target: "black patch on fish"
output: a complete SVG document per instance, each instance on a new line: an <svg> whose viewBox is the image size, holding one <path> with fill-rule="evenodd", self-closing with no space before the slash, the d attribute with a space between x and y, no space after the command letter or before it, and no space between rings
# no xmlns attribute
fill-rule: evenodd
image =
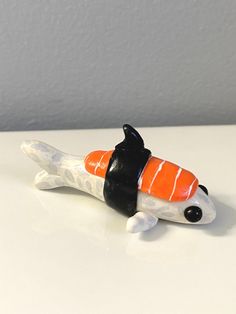
<svg viewBox="0 0 236 314"><path fill-rule="evenodd" d="M105 200L108 205L129 217L134 215L136 213L138 186L138 180L151 154L150 150L146 149L141 135L131 126L126 123L123 127L125 138L122 142L115 146L115 149L110 159L105 178L104 190L103 191Z"/></svg>

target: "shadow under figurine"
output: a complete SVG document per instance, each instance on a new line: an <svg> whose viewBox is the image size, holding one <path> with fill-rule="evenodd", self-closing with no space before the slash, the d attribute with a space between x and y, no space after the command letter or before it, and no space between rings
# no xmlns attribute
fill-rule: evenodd
<svg viewBox="0 0 236 314"><path fill-rule="evenodd" d="M115 150L105 151L94 151L88 154L85 158L64 153L44 143L33 140L25 141L22 145L22 150L29 157L36 162L44 169L35 176L35 186L40 189L51 189L64 186L72 187L88 193L107 203L111 207L128 216L127 225L127 232L140 232L148 230L155 226L159 218L180 223L205 224L212 222L216 215L214 204L210 199L206 187L199 185L198 179L190 172L168 161L152 156L150 151L144 147L144 142L140 135L132 126L125 124L123 127L125 138L122 142L115 146Z"/></svg>

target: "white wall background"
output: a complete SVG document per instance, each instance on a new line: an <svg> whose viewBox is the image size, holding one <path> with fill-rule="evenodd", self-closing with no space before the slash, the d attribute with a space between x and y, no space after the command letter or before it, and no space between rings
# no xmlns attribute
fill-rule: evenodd
<svg viewBox="0 0 236 314"><path fill-rule="evenodd" d="M41 129L108 127L119 126L128 121L136 126L155 125L199 124L236 123L236 0L150 0L146 1L134 0L0 0L0 130Z"/></svg>

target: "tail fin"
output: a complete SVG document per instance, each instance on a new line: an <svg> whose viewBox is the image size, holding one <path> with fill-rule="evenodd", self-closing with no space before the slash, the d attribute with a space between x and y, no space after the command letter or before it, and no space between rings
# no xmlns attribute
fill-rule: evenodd
<svg viewBox="0 0 236 314"><path fill-rule="evenodd" d="M57 174L58 169L58 165L61 163L61 159L66 155L62 152L45 143L35 140L27 140L29 141L24 141L21 146L22 151L30 158L37 163L45 170L50 174Z"/></svg>

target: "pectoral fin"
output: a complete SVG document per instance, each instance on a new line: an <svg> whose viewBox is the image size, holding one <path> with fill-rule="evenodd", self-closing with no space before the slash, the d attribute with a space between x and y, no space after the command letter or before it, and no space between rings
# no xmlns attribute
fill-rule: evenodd
<svg viewBox="0 0 236 314"><path fill-rule="evenodd" d="M55 188L64 186L64 182L63 180L60 176L56 175L48 174L48 172L44 170L42 171L40 171L36 176L34 181L35 185L38 189L53 189Z"/></svg>
<svg viewBox="0 0 236 314"><path fill-rule="evenodd" d="M141 212L137 212L134 216L130 217L127 222L126 228L128 232L135 233L144 231L148 230L152 228L157 224L158 218L155 217L147 213Z"/></svg>

